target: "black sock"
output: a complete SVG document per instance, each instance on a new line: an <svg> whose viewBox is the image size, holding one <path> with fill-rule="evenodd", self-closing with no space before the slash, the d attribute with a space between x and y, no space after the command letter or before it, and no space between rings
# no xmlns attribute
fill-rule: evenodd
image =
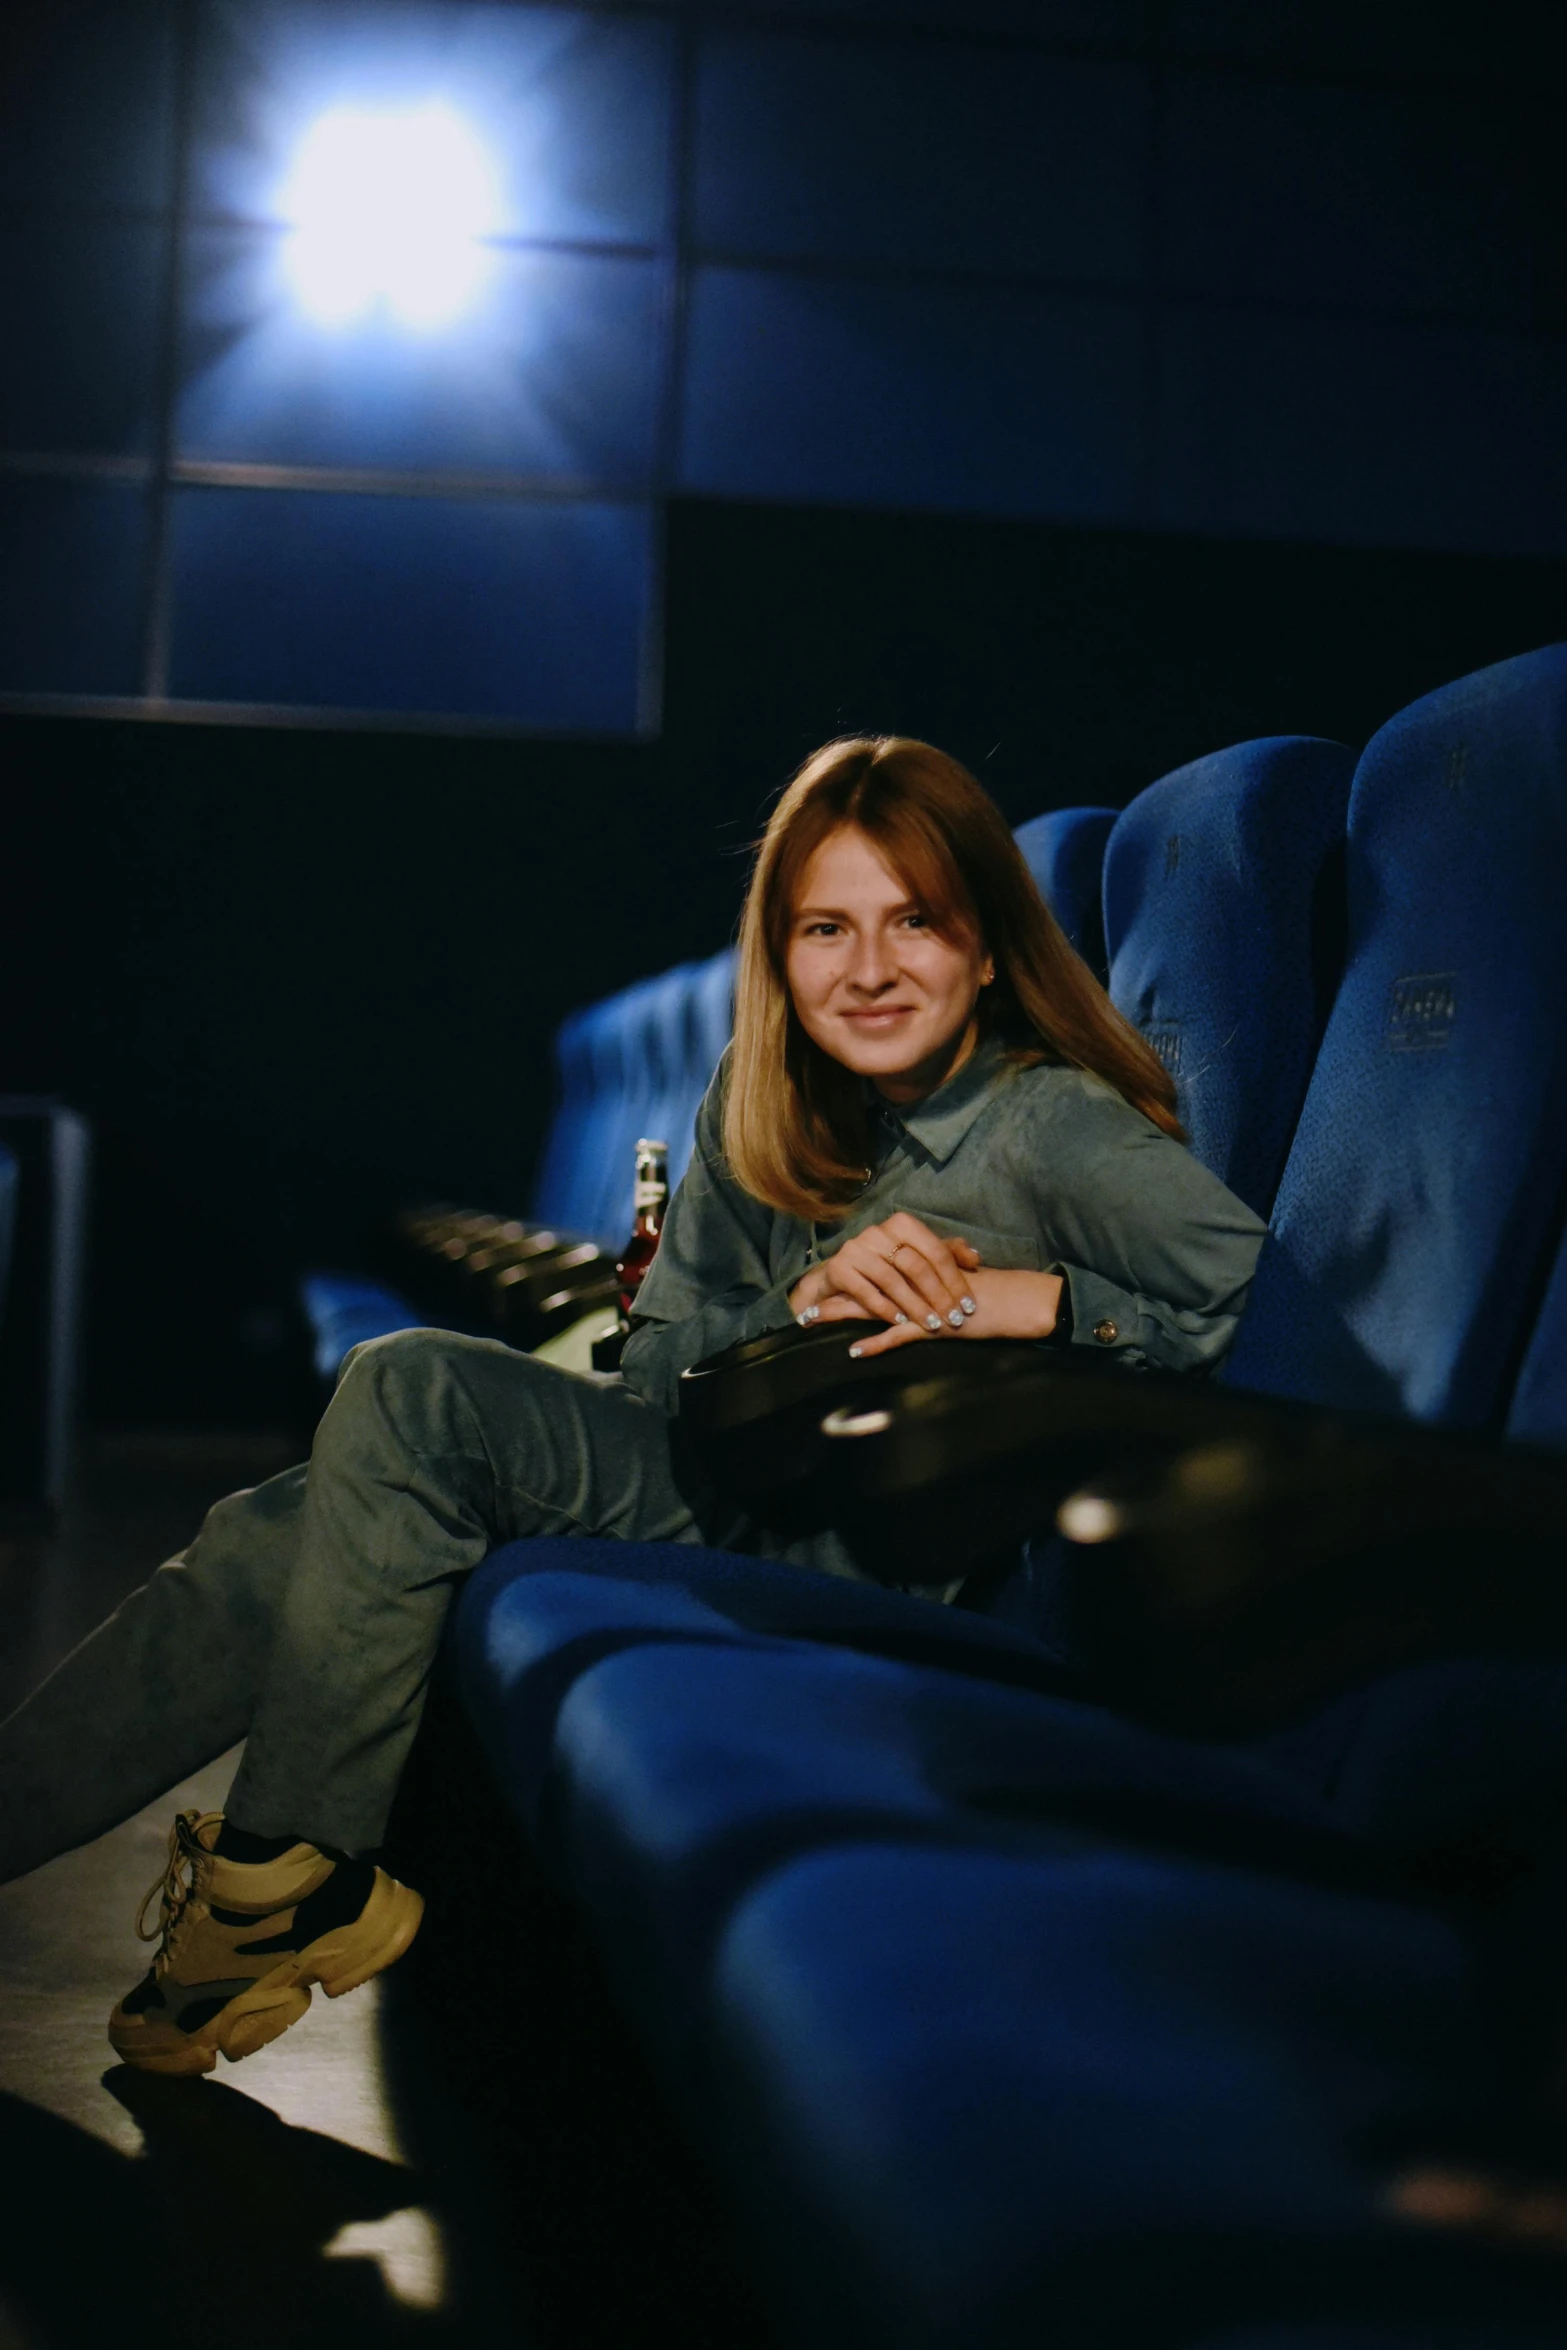
<svg viewBox="0 0 1567 2350"><path fill-rule="evenodd" d="M216 1854L243 1864L263 1863L277 1858L296 1845L310 1840L293 1834L274 1837L261 1836L242 1829L225 1816L214 1848Z"/></svg>

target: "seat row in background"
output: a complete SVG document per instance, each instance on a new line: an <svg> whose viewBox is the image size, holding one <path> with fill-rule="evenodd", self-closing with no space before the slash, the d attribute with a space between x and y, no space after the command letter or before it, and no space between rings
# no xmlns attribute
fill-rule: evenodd
<svg viewBox="0 0 1567 2350"><path fill-rule="evenodd" d="M576 1539L515 1545L490 1559L458 1603L454 1656L464 1701L522 1829L589 1915L615 1987L747 2227L788 2340L909 2350L1011 2350L1042 2339L1279 2350L1482 2350L1567 2340L1561 2260L1494 2230L1428 2224L1479 2212L1473 2177L1540 2147L1536 2092L1567 1962L1555 1867L1567 1770L1567 1668L1556 1655L1434 1654L1242 1744L1179 1739L1109 1712L1026 1632L958 1610L721 1552ZM1195 1150L1272 1221L1228 1380L1305 1400L1566 1446L1567 948L1567 646L1466 678L1395 717L1363 752L1291 739L1239 746L1163 779L1121 814L1051 818L1044 839L1077 850L1101 826L1106 960L1113 993L1172 1066ZM1506 1882L1459 1863L1505 1847Z"/></svg>

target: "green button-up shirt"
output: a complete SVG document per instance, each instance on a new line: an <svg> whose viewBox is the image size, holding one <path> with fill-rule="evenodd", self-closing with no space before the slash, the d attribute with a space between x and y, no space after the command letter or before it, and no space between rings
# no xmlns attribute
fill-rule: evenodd
<svg viewBox="0 0 1567 2350"><path fill-rule="evenodd" d="M1072 1344L1114 1354L1130 1366L1209 1372L1230 1346L1266 1226L1202 1165L1099 1078L1061 1065L1017 1068L996 1044L981 1044L954 1077L920 1102L896 1108L871 1094L876 1163L850 1214L841 1223L816 1227L756 1202L725 1170L721 1144L727 1054L698 1112L694 1157L672 1200L622 1361L631 1388L672 1413L680 1371L702 1357L790 1322L789 1290L850 1236L903 1208L943 1235L971 1240L988 1267L1053 1271L1064 1276L1071 1298Z"/></svg>

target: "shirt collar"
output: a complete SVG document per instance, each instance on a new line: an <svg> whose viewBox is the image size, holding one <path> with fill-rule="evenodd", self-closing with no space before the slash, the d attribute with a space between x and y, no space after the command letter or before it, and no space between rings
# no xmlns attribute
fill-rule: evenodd
<svg viewBox="0 0 1567 2350"><path fill-rule="evenodd" d="M914 1104L892 1105L868 1083L867 1092L871 1108L888 1129L909 1135L936 1164L943 1164L953 1154L996 1092L1012 1073L1004 1045L993 1039L981 1039L964 1065L942 1085Z"/></svg>

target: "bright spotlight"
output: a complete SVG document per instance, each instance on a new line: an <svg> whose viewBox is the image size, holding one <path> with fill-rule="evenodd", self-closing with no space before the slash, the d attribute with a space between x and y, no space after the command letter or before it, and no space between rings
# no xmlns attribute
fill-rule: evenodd
<svg viewBox="0 0 1567 2350"><path fill-rule="evenodd" d="M429 330L449 324L475 298L493 259L482 240L500 225L495 167L470 126L442 102L381 112L341 106L319 117L301 143L280 194L280 210L293 229L288 252L289 273L302 308L320 325L352 325L380 309L408 328Z"/></svg>

